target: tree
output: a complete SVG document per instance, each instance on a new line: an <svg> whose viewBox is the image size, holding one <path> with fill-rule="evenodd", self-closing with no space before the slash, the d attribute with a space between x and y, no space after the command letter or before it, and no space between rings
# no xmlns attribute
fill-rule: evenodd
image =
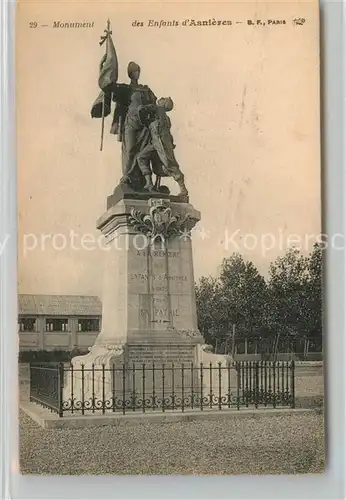
<svg viewBox="0 0 346 500"><path fill-rule="evenodd" d="M221 285L221 292L224 299L226 310L226 324L229 331L231 331L232 324L236 324L237 335L250 336L256 333L263 323L266 300L266 284L264 279L259 273L256 267L249 261L245 261L241 255L237 254L233 254L230 258L224 260L221 267L220 279Z"/></svg>
<svg viewBox="0 0 346 500"><path fill-rule="evenodd" d="M289 336L296 341L309 337L313 338L318 350L321 342L322 330L322 245L315 244L311 253L307 256L302 255L298 249L294 248L289 249L284 256L279 256L270 266L267 284L252 263L244 260L240 254L234 254L222 262L219 278L202 278L196 286L198 325L207 342L213 345L231 341L232 325L236 325L237 338L255 336L265 339L277 349L280 338Z"/></svg>
<svg viewBox="0 0 346 500"><path fill-rule="evenodd" d="M197 305L199 329L204 335L207 341L215 345L216 341L223 342L229 338L232 331L233 324L235 324L237 335L249 336L255 333L261 326L264 320L264 315L266 300L266 286L264 278L259 274L255 266L250 262L245 261L239 254L235 254L223 261L219 278L202 278L196 288Z"/></svg>
<svg viewBox="0 0 346 500"><path fill-rule="evenodd" d="M309 333L308 320L307 322L310 299L309 294L309 284L310 280L309 265L309 258L304 256L295 248L290 248L283 257L278 257L269 267L268 294L268 324L270 328L281 334L299 336L301 337Z"/></svg>
<svg viewBox="0 0 346 500"><path fill-rule="evenodd" d="M223 310L219 280L212 277L202 277L196 287L196 299L198 323L199 329L204 336L207 343L215 345L216 341L220 335Z"/></svg>
<svg viewBox="0 0 346 500"><path fill-rule="evenodd" d="M317 344L321 344L322 337L323 301L323 251L322 244L316 242L309 256L308 264L309 274L309 282L307 288L308 303L306 320L307 324L308 335L316 340Z"/></svg>

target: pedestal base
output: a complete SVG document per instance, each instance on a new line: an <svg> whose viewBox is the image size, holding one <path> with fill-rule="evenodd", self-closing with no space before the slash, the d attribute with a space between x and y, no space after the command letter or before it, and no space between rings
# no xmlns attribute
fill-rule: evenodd
<svg viewBox="0 0 346 500"><path fill-rule="evenodd" d="M116 205L122 200L126 199L135 200L163 199L178 203L188 203L189 199L188 195L173 195L169 193L163 192L135 192L131 187L126 184L119 184L114 190L112 195L107 197L107 210Z"/></svg>
<svg viewBox="0 0 346 500"><path fill-rule="evenodd" d="M121 346L94 345L88 355L74 358L66 375L63 395L66 408L93 410L109 409L118 410L148 408L178 409L182 407L195 407L206 401L214 401L218 398L227 398L229 393L236 390L236 375L234 370L227 369L231 364L230 357L217 355L207 352L202 344L149 343L145 344L129 344Z"/></svg>
<svg viewBox="0 0 346 500"><path fill-rule="evenodd" d="M130 407L134 409L143 405L174 407L201 402L207 393L211 399L216 389L219 396L229 385L229 373L221 368L231 360L207 352L203 347L204 339L198 331L191 241L190 232L200 217L200 213L184 200L174 201L172 197L160 198L146 196L130 200L125 192L119 201L115 192L108 202L110 209L97 221L97 226L105 236L109 247L105 255L103 295L102 329L89 354L72 360L71 370L67 372L63 396L66 403L77 409L118 409Z"/></svg>

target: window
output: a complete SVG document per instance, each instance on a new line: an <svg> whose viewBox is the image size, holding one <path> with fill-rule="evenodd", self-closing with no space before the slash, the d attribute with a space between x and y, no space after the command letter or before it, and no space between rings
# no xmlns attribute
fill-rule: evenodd
<svg viewBox="0 0 346 500"><path fill-rule="evenodd" d="M100 327L100 320L97 318L89 318L87 319L79 319L78 322L78 332L94 332L99 331Z"/></svg>
<svg viewBox="0 0 346 500"><path fill-rule="evenodd" d="M47 318L46 321L46 331L49 332L67 332L68 330L68 319L66 318Z"/></svg>
<svg viewBox="0 0 346 500"><path fill-rule="evenodd" d="M35 332L36 330L36 318L28 318L22 317L24 318L20 318L18 323L20 332Z"/></svg>

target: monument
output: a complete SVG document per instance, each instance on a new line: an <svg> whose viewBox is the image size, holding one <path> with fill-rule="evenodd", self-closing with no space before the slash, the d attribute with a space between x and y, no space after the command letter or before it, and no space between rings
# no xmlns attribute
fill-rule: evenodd
<svg viewBox="0 0 346 500"><path fill-rule="evenodd" d="M103 293L102 329L88 355L74 358L72 362L73 370L65 384L65 398L90 398L107 399L122 390L128 393L141 386L142 392L151 391L153 387L162 388L162 373L153 371L153 377L142 377L141 366L167 366L165 382L168 391L175 373L169 367L186 365L186 370L182 382L175 387L175 391L183 390L181 386L190 387L193 374L190 367L197 367L204 361L216 363L226 358L207 353L203 348L204 339L198 330L194 281L191 232L200 218L200 212L190 204L184 176L174 155L174 141L170 131L170 120L167 114L174 106L171 97L157 100L151 89L138 83L140 68L134 61L128 64L129 84L117 83L118 63L108 21L108 27L100 43L106 42L106 53L101 62L99 82L101 93L93 105L91 115L102 119L101 150L103 141L104 119L111 113L111 103L116 102L110 133L116 133L122 148L122 179L107 200L107 211L97 220L97 227L105 237L109 250L105 252ZM180 188L179 195L172 195L167 187L161 185L161 177L173 176ZM85 374L82 387L81 380L82 370ZM153 174L157 175L155 184L152 179ZM116 377L111 369L117 367ZM90 381L91 372L93 377L93 388ZM126 371L121 372L121 366L126 366Z"/></svg>

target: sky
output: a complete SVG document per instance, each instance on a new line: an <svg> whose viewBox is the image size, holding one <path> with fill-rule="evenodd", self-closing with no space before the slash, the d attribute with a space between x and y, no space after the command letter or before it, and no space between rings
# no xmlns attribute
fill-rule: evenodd
<svg viewBox="0 0 346 500"><path fill-rule="evenodd" d="M320 172L319 48L317 2L174 3L51 2L41 3L24 1L17 6L16 73L19 254L19 293L102 295L102 264L104 251L96 245L85 245L86 238L99 238L95 222L106 210L106 201L121 177L120 144L109 132L111 116L106 119L103 152L100 151L101 121L90 117L91 106L99 91L97 83L99 62L105 50L97 44L110 17L120 68L118 81L127 82L126 68L129 61L135 61L141 65L141 83L149 85L157 96L171 96L175 104L171 117L176 156L185 175L191 204L202 213L199 228L193 236L195 278L218 274L222 259L237 251L254 263L262 274L266 275L269 263L293 243L308 251L321 229ZM202 26L182 26L182 21L187 20L232 20L232 25ZM53 21L90 22L93 28L53 28ZM161 28L147 26L149 21L177 21L179 26ZM298 26L292 22L295 17L306 18L305 24ZM263 21L265 25L248 25L246 20ZM268 20L285 20L286 24L268 24ZM171 180L168 185L177 193L177 187ZM143 26L134 26L135 21L143 22ZM37 22L37 28L30 27L30 22Z"/></svg>

